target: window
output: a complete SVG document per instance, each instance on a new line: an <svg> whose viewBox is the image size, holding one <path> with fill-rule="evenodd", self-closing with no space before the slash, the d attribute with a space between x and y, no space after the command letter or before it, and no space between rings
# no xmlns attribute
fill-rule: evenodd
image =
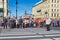
<svg viewBox="0 0 60 40"><path fill-rule="evenodd" d="M47 14L47 12L44 13Z"/></svg>
<svg viewBox="0 0 60 40"><path fill-rule="evenodd" d="M36 11L39 12L41 12L41 10Z"/></svg>
<svg viewBox="0 0 60 40"><path fill-rule="evenodd" d="M56 11L56 9L53 10Z"/></svg>
<svg viewBox="0 0 60 40"><path fill-rule="evenodd" d="M53 8L53 3L52 6Z"/></svg>
<svg viewBox="0 0 60 40"><path fill-rule="evenodd" d="M59 3L59 0L57 0L57 3Z"/></svg>
<svg viewBox="0 0 60 40"><path fill-rule="evenodd" d="M53 12L51 16L53 17L53 15L54 17Z"/></svg>
<svg viewBox="0 0 60 40"><path fill-rule="evenodd" d="M56 17L56 13L54 13L54 17Z"/></svg>
<svg viewBox="0 0 60 40"><path fill-rule="evenodd" d="M53 2L56 3L56 0Z"/></svg>
<svg viewBox="0 0 60 40"><path fill-rule="evenodd" d="M52 4L52 7L57 7L57 5L56 4Z"/></svg>
<svg viewBox="0 0 60 40"><path fill-rule="evenodd" d="M53 9L52 10L53 12Z"/></svg>
<svg viewBox="0 0 60 40"><path fill-rule="evenodd" d="M53 0L52 1L53 3Z"/></svg>
<svg viewBox="0 0 60 40"><path fill-rule="evenodd" d="M56 10L59 11L59 9Z"/></svg>

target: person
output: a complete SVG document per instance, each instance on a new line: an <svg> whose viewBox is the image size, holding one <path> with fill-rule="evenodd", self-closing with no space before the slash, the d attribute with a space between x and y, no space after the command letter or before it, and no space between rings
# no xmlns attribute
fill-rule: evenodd
<svg viewBox="0 0 60 40"><path fill-rule="evenodd" d="M25 24L26 24L25 20L27 19L23 19L23 28L27 27L26 26Z"/></svg>
<svg viewBox="0 0 60 40"><path fill-rule="evenodd" d="M16 28L19 28L19 22L18 21L20 20L16 19Z"/></svg>
<svg viewBox="0 0 60 40"><path fill-rule="evenodd" d="M57 23L56 17L53 22L54 27L56 27Z"/></svg>
<svg viewBox="0 0 60 40"><path fill-rule="evenodd" d="M13 28L14 24L13 19L12 17L10 20L10 28Z"/></svg>
<svg viewBox="0 0 60 40"><path fill-rule="evenodd" d="M9 18L8 16L7 21L8 19L7 26L10 27L10 17Z"/></svg>
<svg viewBox="0 0 60 40"><path fill-rule="evenodd" d="M39 19L38 18L34 20L34 21L36 25L36 29L38 27L39 23Z"/></svg>
<svg viewBox="0 0 60 40"><path fill-rule="evenodd" d="M18 27L23 28L23 19L20 17L19 21L18 19L19 25L20 26Z"/></svg>
<svg viewBox="0 0 60 40"><path fill-rule="evenodd" d="M39 25L39 29L40 27L40 20L42 19L39 19L39 24L38 22Z"/></svg>
<svg viewBox="0 0 60 40"><path fill-rule="evenodd" d="M46 19L46 23L47 31L51 31L50 30L51 19L47 17Z"/></svg>
<svg viewBox="0 0 60 40"><path fill-rule="evenodd" d="M60 17L58 21L58 25L60 28Z"/></svg>
<svg viewBox="0 0 60 40"><path fill-rule="evenodd" d="M7 29L7 18L4 17L3 20L3 25L4 29Z"/></svg>
<svg viewBox="0 0 60 40"><path fill-rule="evenodd" d="M33 27L33 23L34 24L32 17L29 21L29 27Z"/></svg>
<svg viewBox="0 0 60 40"><path fill-rule="evenodd" d="M28 29L29 25L29 20L27 18L26 22L26 26Z"/></svg>

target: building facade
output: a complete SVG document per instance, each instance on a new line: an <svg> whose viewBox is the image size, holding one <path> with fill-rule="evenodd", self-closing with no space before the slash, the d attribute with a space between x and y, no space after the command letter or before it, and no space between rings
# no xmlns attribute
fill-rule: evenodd
<svg viewBox="0 0 60 40"><path fill-rule="evenodd" d="M39 2L34 5L32 9L32 15L34 15L34 18L40 18L48 16L51 18L60 18L60 0L43 0Z"/></svg>
<svg viewBox="0 0 60 40"><path fill-rule="evenodd" d="M7 13L8 8L7 4L8 6L8 4L7 0L0 0L0 17L7 17L8 11Z"/></svg>

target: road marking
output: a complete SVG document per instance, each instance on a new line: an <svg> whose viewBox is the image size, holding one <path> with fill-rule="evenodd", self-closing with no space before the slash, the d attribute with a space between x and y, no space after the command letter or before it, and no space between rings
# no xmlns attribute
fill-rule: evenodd
<svg viewBox="0 0 60 40"><path fill-rule="evenodd" d="M59 34L57 35L45 35L45 37L49 37L56 36L60 36Z"/></svg>
<svg viewBox="0 0 60 40"><path fill-rule="evenodd" d="M18 38L29 38L33 37L31 38L36 37L44 37L41 35L37 35L35 36L19 36L7 37L0 37L0 39L10 39L13 38L11 39Z"/></svg>
<svg viewBox="0 0 60 40"><path fill-rule="evenodd" d="M52 39L59 40L60 40L60 38L54 38Z"/></svg>
<svg viewBox="0 0 60 40"><path fill-rule="evenodd" d="M45 39L28 39L31 40L53 40L51 39L47 39L49 38Z"/></svg>
<svg viewBox="0 0 60 40"><path fill-rule="evenodd" d="M5 36L16 35L33 35L37 33L23 33L25 34L21 33L17 33L13 34L15 33L11 34L7 33L9 34L4 33L6 34L2 33L1 34L0 36Z"/></svg>

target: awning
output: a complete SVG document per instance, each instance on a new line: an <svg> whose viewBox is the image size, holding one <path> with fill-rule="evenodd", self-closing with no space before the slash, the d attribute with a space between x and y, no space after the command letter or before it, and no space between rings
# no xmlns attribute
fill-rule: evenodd
<svg viewBox="0 0 60 40"><path fill-rule="evenodd" d="M40 19L43 20L43 21L47 19L43 17L43 18Z"/></svg>
<svg viewBox="0 0 60 40"><path fill-rule="evenodd" d="M3 8L0 8L0 12L3 12Z"/></svg>

